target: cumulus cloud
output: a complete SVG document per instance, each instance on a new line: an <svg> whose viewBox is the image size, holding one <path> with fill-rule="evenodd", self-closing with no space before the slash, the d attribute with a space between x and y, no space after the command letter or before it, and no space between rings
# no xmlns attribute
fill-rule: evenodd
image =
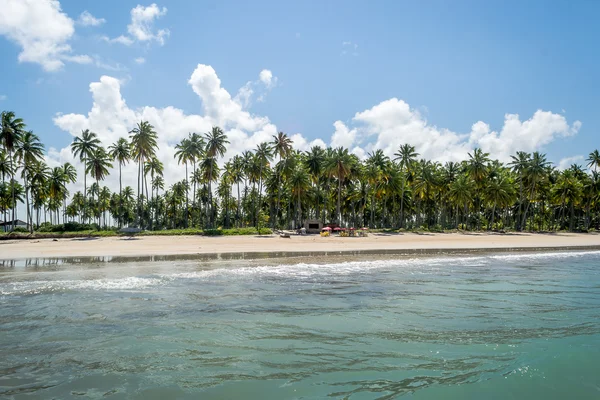
<svg viewBox="0 0 600 400"><path fill-rule="evenodd" d="M175 107L157 108L149 105L135 109L131 108L121 94L121 82L114 77L102 76L99 81L90 84L90 90L93 101L92 109L86 114L57 114L54 120L55 125L74 136L80 134L82 130L89 129L97 133L104 146L108 146L121 137L128 137L128 132L141 120L149 120L159 134L157 156L165 164L165 180L169 185L184 178L184 168L173 161L174 146L191 132L205 133L215 124L223 128L230 142L224 160L244 151L256 148L259 143L271 140L278 130L268 117L252 114L239 100L238 96L232 97L223 86L215 70L209 65L199 64L187 80L191 90L199 97L201 108L197 114L187 114ZM411 143L423 157L439 161L462 160L476 147L480 147L495 157L506 160L516 150L534 151L554 140L576 134L582 124L577 121L569 125L563 116L545 111L538 111L530 118L524 121L516 114L507 114L502 128L497 132L484 122L476 122L469 133L458 133L431 125L404 101L393 98L382 102L369 109L357 113L348 124L338 120L334 122L334 132L328 141L332 147L345 146L362 159L375 148L381 148L390 157L402 143ZM67 148L49 150L48 161L51 165L72 161L82 174L82 164L73 157ZM326 147L325 141L320 138L311 140L299 133L289 135L298 150L306 150L315 145ZM123 173L124 184L135 186L136 166L132 164L125 167ZM118 186L118 174L114 173L104 182L114 191ZM71 190L82 190L80 181Z"/></svg>
<svg viewBox="0 0 600 400"><path fill-rule="evenodd" d="M558 169L560 170L564 170L570 168L571 165L575 164L580 165L584 162L585 158L583 155L577 155L575 156L563 158L559 161L558 165Z"/></svg>
<svg viewBox="0 0 600 400"><path fill-rule="evenodd" d="M257 81L249 81L243 86L239 90L234 100L244 107L250 107L252 101L252 97L257 90L259 94L257 98L257 102L264 102L268 93L277 85L278 78L273 75L272 71L264 68L259 74Z"/></svg>
<svg viewBox="0 0 600 400"><path fill-rule="evenodd" d="M94 17L91 13L86 10L85 11L81 13L79 17L78 16L77 24L84 26L99 26L105 23L107 21L103 18L98 18Z"/></svg>
<svg viewBox="0 0 600 400"><path fill-rule="evenodd" d="M547 111L537 110L531 118L524 121L516 114L506 114L503 126L499 131L494 131L487 123L480 121L474 123L470 133L459 133L432 125L415 109L411 108L407 102L394 98L382 102L369 109L355 114L349 127L339 120L334 124L335 130L331 143L332 146L343 145L347 147L358 145L369 151L376 147L382 149L388 156L392 156L403 143L410 143L425 158L441 161L458 161L464 159L471 150L478 146L498 159L505 161L518 150L533 151L541 148L556 139L571 136L578 133L582 122L576 121L570 126L564 116Z"/></svg>
<svg viewBox="0 0 600 400"><path fill-rule="evenodd" d="M180 109L173 107L158 108L150 106L133 109L129 107L121 94L121 82L114 77L102 76L99 81L89 84L93 102L92 109L86 114L57 114L54 119L55 125L74 136L80 134L82 130L89 129L97 133L104 146L108 146L120 137L128 137L128 133L140 120L148 120L156 129L159 134L159 150L157 155L165 166L165 181L171 184L184 178L184 168L173 162L174 146L190 132L204 133L210 130L212 126L218 125L224 129L230 141L225 160L246 150L253 149L261 142L270 141L277 132L276 126L266 117L251 114L222 87L221 82L215 71L211 66L199 64L190 76L188 83L193 91L198 95L202 105L201 114L186 114ZM48 156L50 164L57 165L68 161L74 163L82 174L83 168L80 162L74 159L68 147L61 149L51 149ZM123 172L124 184L135 185L136 170L134 165L128 165ZM118 186L118 174L111 174L105 183L114 190ZM323 142L309 142L299 136L294 136L294 140L307 145ZM80 181L71 189L82 190Z"/></svg>
<svg viewBox="0 0 600 400"><path fill-rule="evenodd" d="M264 69L260 72L259 77L260 81L269 89L276 85L277 81L277 77L274 77L271 71L267 69Z"/></svg>
<svg viewBox="0 0 600 400"><path fill-rule="evenodd" d="M167 7L160 8L154 3L147 7L138 5L130 11L131 21L127 28L129 36L121 35L112 39L104 35L102 39L110 43L118 43L129 46L137 42L150 42L154 41L163 46L166 38L170 35L169 29L154 29L154 21L167 14Z"/></svg>
<svg viewBox="0 0 600 400"><path fill-rule="evenodd" d="M86 55L74 55L71 47L68 43L74 33L74 22L62 10L58 0L0 0L0 35L3 35L20 46L22 50L18 56L19 62L28 62L40 64L45 71L56 71L62 68L65 62L84 64L92 63L93 59Z"/></svg>

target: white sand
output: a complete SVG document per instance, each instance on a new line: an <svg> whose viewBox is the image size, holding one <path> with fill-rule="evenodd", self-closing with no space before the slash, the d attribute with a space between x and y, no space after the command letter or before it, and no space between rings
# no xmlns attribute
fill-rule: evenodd
<svg viewBox="0 0 600 400"><path fill-rule="evenodd" d="M372 234L366 238L343 238L334 236L327 238L316 236L293 236L289 239L276 236L238 236L216 237L186 236L162 236L140 237L130 240L123 238L73 239L61 239L4 240L0 241L0 259L17 259L43 257L125 256L198 254L217 253L292 252L322 252L368 250L439 249L490 249L575 247L600 246L600 235L564 233L556 234L484 234L480 233L466 234L416 234L409 233L392 235L380 234Z"/></svg>

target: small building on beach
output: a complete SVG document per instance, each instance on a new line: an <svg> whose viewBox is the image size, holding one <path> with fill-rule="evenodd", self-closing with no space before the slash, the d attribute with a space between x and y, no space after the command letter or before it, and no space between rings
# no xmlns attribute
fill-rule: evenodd
<svg viewBox="0 0 600 400"><path fill-rule="evenodd" d="M5 232L9 232L13 230L13 221L8 221L6 222L0 222L0 231ZM20 228L29 229L29 225L24 221L17 219L19 220L14 220L14 227L16 228Z"/></svg>
<svg viewBox="0 0 600 400"><path fill-rule="evenodd" d="M306 233L313 234L319 234L324 226L320 220L305 220L304 225L305 230L306 228Z"/></svg>

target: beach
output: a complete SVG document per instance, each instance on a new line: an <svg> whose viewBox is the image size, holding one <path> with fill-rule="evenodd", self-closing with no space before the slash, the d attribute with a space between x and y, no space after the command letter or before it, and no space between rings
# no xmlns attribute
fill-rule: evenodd
<svg viewBox="0 0 600 400"><path fill-rule="evenodd" d="M0 260L48 257L72 257L133 256L214 254L233 253L343 252L364 251L421 250L517 249L578 248L600 246L600 234L563 233L547 234L514 233L506 234L482 233L415 233L393 234L375 233L365 237L321 237L317 235L297 236L293 235L289 238L282 238L276 235L260 236L226 236L214 237L192 236L142 236L131 239L119 237L98 238L10 240L0 241Z"/></svg>

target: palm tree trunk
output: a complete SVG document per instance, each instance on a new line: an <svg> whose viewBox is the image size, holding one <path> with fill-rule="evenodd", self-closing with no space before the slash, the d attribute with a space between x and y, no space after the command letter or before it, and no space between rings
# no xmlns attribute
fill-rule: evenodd
<svg viewBox="0 0 600 400"><path fill-rule="evenodd" d="M25 191L26 205L26 222L28 225L28 229L32 234L33 232L33 226L32 221L30 218L29 197L29 189L27 177L27 171L25 163L23 166L23 175Z"/></svg>
<svg viewBox="0 0 600 400"><path fill-rule="evenodd" d="M186 203L185 222L185 227L188 228L189 226L188 218L189 210L189 190L188 165L186 160L185 164L186 176Z"/></svg>
<svg viewBox="0 0 600 400"><path fill-rule="evenodd" d="M522 221L521 222L520 230L522 230L525 225L527 217L528 209L529 209L530 201L528 201L527 205L526 205ZM535 190L535 181L533 182L531 193L531 199L533 199L533 197Z"/></svg>
<svg viewBox="0 0 600 400"><path fill-rule="evenodd" d="M118 220L119 228L122 228L122 219L123 215L122 200L122 165L120 161L119 164L119 212L119 216Z"/></svg>
<svg viewBox="0 0 600 400"><path fill-rule="evenodd" d="M337 209L337 215L338 223L341 227L341 178L338 178L338 190Z"/></svg>
<svg viewBox="0 0 600 400"><path fill-rule="evenodd" d="M13 164L13 153L11 149L9 152L10 163L11 167L11 183L12 203L13 207L12 208L12 230L16 229L15 228L15 222L16 202L16 194L14 188L14 184L15 178L14 180L15 170Z"/></svg>
<svg viewBox="0 0 600 400"><path fill-rule="evenodd" d="M240 183L238 180L237 185L237 194L238 192L237 201L237 208L236 212L237 216L236 216L238 228L241 227L240 210Z"/></svg>
<svg viewBox="0 0 600 400"><path fill-rule="evenodd" d="M297 204L297 223L296 221L297 226L301 227L302 226L301 221L301 215L302 211L301 210L301 206L300 191L298 191Z"/></svg>
<svg viewBox="0 0 600 400"><path fill-rule="evenodd" d="M400 218L400 228L403 228L404 226L404 211L403 213L404 205L404 198L405 188L406 178L403 178L403 181L401 193L401 199Z"/></svg>
<svg viewBox="0 0 600 400"><path fill-rule="evenodd" d="M493 229L494 221L495 212L496 208L496 203L495 201L493 207L492 211L490 227L488 227L488 230Z"/></svg>

